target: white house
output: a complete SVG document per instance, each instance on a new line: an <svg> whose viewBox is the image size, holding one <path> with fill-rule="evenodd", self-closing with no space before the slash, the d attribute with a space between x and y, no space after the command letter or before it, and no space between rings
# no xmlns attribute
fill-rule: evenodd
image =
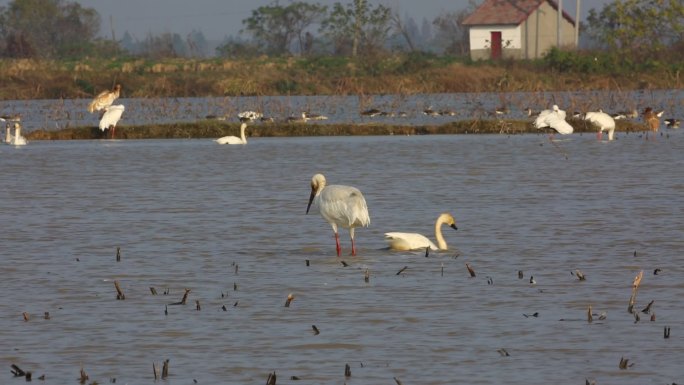
<svg viewBox="0 0 684 385"><path fill-rule="evenodd" d="M463 24L469 27L470 52L472 60L510 58L525 59L540 58L552 47L556 46L558 42L558 3L552 0L486 0L475 11L464 20ZM561 46L575 46L575 21L563 10L561 20Z"/></svg>

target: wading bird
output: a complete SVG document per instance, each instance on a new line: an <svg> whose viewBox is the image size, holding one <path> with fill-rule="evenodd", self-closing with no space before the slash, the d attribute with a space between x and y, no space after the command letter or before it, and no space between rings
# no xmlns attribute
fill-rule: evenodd
<svg viewBox="0 0 684 385"><path fill-rule="evenodd" d="M306 123L308 119L307 119L305 111L304 113L303 111L299 117L295 116L290 116L286 118L286 122L291 123Z"/></svg>
<svg viewBox="0 0 684 385"><path fill-rule="evenodd" d="M680 120L675 118L664 119L664 124L669 128L679 128L680 126Z"/></svg>
<svg viewBox="0 0 684 385"><path fill-rule="evenodd" d="M599 128L597 135L598 140L602 140L602 131L608 131L608 140L610 141L614 139L614 132L616 125L614 118L608 114L601 111L597 112L587 112L583 118Z"/></svg>
<svg viewBox="0 0 684 385"><path fill-rule="evenodd" d="M654 112L651 107L647 107L642 114L645 122L648 126L653 132L657 132L660 126L659 116L662 115L662 112L658 113Z"/></svg>
<svg viewBox="0 0 684 385"><path fill-rule="evenodd" d="M432 250L448 250L448 247L441 230L441 225L446 224L455 230L458 230L454 219L452 215L448 213L442 213L437 219L435 225L435 237L438 245L436 245L424 235L416 233L390 232L385 234L385 240L388 242L390 249L403 251L410 250L424 249L428 247Z"/></svg>
<svg viewBox="0 0 684 385"><path fill-rule="evenodd" d="M361 116L374 117L379 115L383 112L381 110L374 108L370 108L372 109L365 110L360 113Z"/></svg>
<svg viewBox="0 0 684 385"><path fill-rule="evenodd" d="M238 117L240 122L252 122L263 117L263 114L258 112L252 111L246 111L238 113Z"/></svg>
<svg viewBox="0 0 684 385"><path fill-rule="evenodd" d="M338 232L338 226L349 229L352 250L351 254L356 256L356 250L354 236L354 229L359 226L368 227L370 223L370 219L366 202L363 195L360 190L352 186L340 185L332 185L326 186L326 178L321 174L315 174L311 180L311 192L306 211L307 215L313 202L317 205L321 215L332 227L335 236L337 256L341 256L341 249Z"/></svg>
<svg viewBox="0 0 684 385"><path fill-rule="evenodd" d="M116 126L122 115L125 109L125 105L111 105L104 108L105 111L101 118L99 123L99 127L103 132L108 133L111 139L115 139L115 130Z"/></svg>
<svg viewBox="0 0 684 385"><path fill-rule="evenodd" d="M324 115L306 112L303 112L302 115L305 120L326 120L329 118L328 117Z"/></svg>
<svg viewBox="0 0 684 385"><path fill-rule="evenodd" d="M111 105L120 95L121 85L117 83L111 91L104 91L95 97L88 107L88 110L91 114L95 111L100 111Z"/></svg>
<svg viewBox="0 0 684 385"><path fill-rule="evenodd" d="M227 144L236 145L240 144L244 145L247 144L246 136L245 135L245 131L247 124L243 122L240 127L240 137L232 136L226 136L216 139L215 142L219 144Z"/></svg>
<svg viewBox="0 0 684 385"><path fill-rule="evenodd" d="M558 106L554 105L552 110L543 110L535 120L533 125L538 129L544 128L548 127L563 135L572 134L574 130L572 126L565 121L566 113L564 110L560 110Z"/></svg>

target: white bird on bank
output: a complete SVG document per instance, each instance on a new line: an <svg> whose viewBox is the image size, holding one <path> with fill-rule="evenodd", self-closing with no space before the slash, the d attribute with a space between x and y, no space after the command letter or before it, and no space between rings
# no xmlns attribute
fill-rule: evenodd
<svg viewBox="0 0 684 385"><path fill-rule="evenodd" d="M103 110L112 105L114 101L120 96L121 85L117 83L111 91L104 91L97 95L89 105L88 110L91 114L95 111L99 111Z"/></svg>
<svg viewBox="0 0 684 385"><path fill-rule="evenodd" d="M306 211L307 215L313 202L318 206L321 215L332 227L335 236L337 256L341 256L341 249L338 232L338 226L349 229L352 250L351 254L356 256L356 250L354 236L354 229L359 226L368 227L370 223L370 219L366 202L364 197L360 190L352 186L340 185L332 185L326 186L326 178L321 174L315 174L311 180L311 192Z"/></svg>
<svg viewBox="0 0 684 385"><path fill-rule="evenodd" d="M560 110L558 106L554 105L552 110L543 110L535 120L533 125L538 129L549 127L553 129L560 134L565 135L572 134L574 130L572 126L565 121L566 113L564 110Z"/></svg>
<svg viewBox="0 0 684 385"><path fill-rule="evenodd" d="M324 115L306 112L304 112L303 111L302 116L305 120L326 120L329 118L328 117Z"/></svg>
<svg viewBox="0 0 684 385"><path fill-rule="evenodd" d="M110 137L114 140L115 134L115 129L117 124L120 119L125 109L125 105L111 105L104 108L105 111L100 120L99 125L99 129L103 131L109 130Z"/></svg>
<svg viewBox="0 0 684 385"><path fill-rule="evenodd" d="M238 117L240 122L252 122L263 117L263 114L259 112L251 111L246 111L238 113Z"/></svg>
<svg viewBox="0 0 684 385"><path fill-rule="evenodd" d="M7 124L6 129L6 134L5 143L9 145L20 146L26 145L28 143L25 137L21 136L21 127L18 122L14 122L14 135L11 135L10 130L9 123Z"/></svg>
<svg viewBox="0 0 684 385"><path fill-rule="evenodd" d="M219 144L243 145L247 144L247 140L245 135L245 131L247 124L243 122L240 127L240 137L232 136L226 136L216 139L215 142Z"/></svg>
<svg viewBox="0 0 684 385"><path fill-rule="evenodd" d="M302 112L300 116L289 116L286 118L286 122L291 123L306 123L308 120L305 112Z"/></svg>
<svg viewBox="0 0 684 385"><path fill-rule="evenodd" d="M599 128L599 130L597 133L597 138L601 141L603 131L608 131L608 140L610 141L614 139L614 132L616 125L614 118L608 114L601 111L597 112L587 112L583 118Z"/></svg>
<svg viewBox="0 0 684 385"><path fill-rule="evenodd" d="M680 126L680 120L675 118L668 118L670 119L666 119L663 121L666 127L669 128L679 128Z"/></svg>
<svg viewBox="0 0 684 385"><path fill-rule="evenodd" d="M424 249L428 247L432 250L448 250L448 247L441 230L441 225L446 224L455 230L458 230L454 219L452 215L448 213L442 213L437 219L435 225L435 237L438 245L436 245L424 235L416 233L390 232L385 234L385 240L388 242L390 249L404 251L411 250Z"/></svg>

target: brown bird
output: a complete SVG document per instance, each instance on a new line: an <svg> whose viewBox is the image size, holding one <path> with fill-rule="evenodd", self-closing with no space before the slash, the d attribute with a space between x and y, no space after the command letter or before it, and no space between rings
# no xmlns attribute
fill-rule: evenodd
<svg viewBox="0 0 684 385"><path fill-rule="evenodd" d="M646 122L651 131L657 132L660 126L659 114L653 111L651 107L647 107L642 114L645 122Z"/></svg>
<svg viewBox="0 0 684 385"><path fill-rule="evenodd" d="M117 83L111 91L104 91L97 95L89 105L88 110L91 114L95 111L100 111L111 105L120 95L121 85Z"/></svg>

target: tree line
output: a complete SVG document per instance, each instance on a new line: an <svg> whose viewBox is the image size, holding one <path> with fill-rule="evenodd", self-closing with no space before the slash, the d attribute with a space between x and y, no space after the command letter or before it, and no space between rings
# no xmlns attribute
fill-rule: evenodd
<svg viewBox="0 0 684 385"><path fill-rule="evenodd" d="M238 36L227 37L212 53L206 39L200 31L194 31L186 36L170 33L149 36L138 42L128 32L118 39L100 37L101 17L96 10L81 6L77 1L57 0L13 0L0 9L0 58L23 58L74 59L85 57L137 56L157 58L166 57L205 57L214 55L235 58L259 55L280 56L310 56L333 55L351 57L419 51L446 55L467 56L469 50L467 29L461 23L483 1L471 0L465 8L444 13L431 21L424 20L420 26L414 19L382 4L373 4L368 0L349 0L328 6L312 1L291 1L284 5L277 0L268 5L256 8L242 22L243 27ZM587 21L580 26L581 35L588 39L590 49L608 51L636 60L644 60L671 55L673 51L684 52L684 3L680 0L615 0L599 10L591 9Z"/></svg>

